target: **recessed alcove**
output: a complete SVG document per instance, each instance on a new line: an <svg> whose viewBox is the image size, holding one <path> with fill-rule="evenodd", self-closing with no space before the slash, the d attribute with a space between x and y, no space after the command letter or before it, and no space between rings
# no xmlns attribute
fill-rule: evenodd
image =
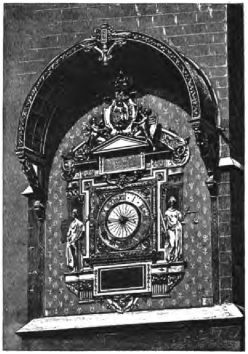
<svg viewBox="0 0 248 354"><path fill-rule="evenodd" d="M30 288L33 292L30 304L30 318L40 316L50 317L54 316L109 313L115 308L93 300L85 299L73 282L79 283L84 275L93 279L93 273L97 268L96 263L85 273L76 270L74 274L68 274L65 264L65 245L60 242L60 222L64 218L70 219L66 197L69 188L67 184L61 180L61 156L64 150L73 151L85 142L83 123L90 123L92 117L102 115L105 100L114 101L116 92L115 81L120 72L130 78L130 97L146 108L150 108L158 118L159 125L168 130L168 136L177 135L189 146L187 165L173 170L164 161L160 172L158 158L154 158L154 172L151 166L153 162L144 165L150 171L143 177L157 182L157 197L151 186L150 206L156 204L156 210L149 214L155 220L159 220L159 207L167 209L168 195L177 194L177 209L186 208L192 214L184 227L184 239L183 244L185 260L166 266L161 259L153 261L150 254L148 270L152 269L157 276L159 272L177 273L178 279L169 285L169 276L165 285L157 284L158 294L151 299L145 295L140 300L140 306L138 311L213 306L218 304L218 289L219 276L218 272L217 207L216 186L218 178L219 144L218 126L219 122L219 111L214 91L204 73L194 62L177 52L168 45L148 36L134 32L116 32L107 26L101 26L100 35L79 42L57 57L46 67L27 97L20 120L18 139L16 150L33 191L29 196L30 210L30 224L37 225L32 236L41 251L36 260L30 251L30 256L33 269L37 274L30 277ZM101 176L101 167L94 170L78 171L78 188L85 203L89 193L95 194L97 186L106 184L106 188L116 183L120 190L124 187L113 170L114 179L104 180L105 176ZM94 224L94 213L90 214L90 208L98 203L93 199L82 221L90 215L90 221ZM148 285L136 291L151 291L151 279L148 275L146 279ZM93 177L96 171L98 180L85 182L91 173ZM156 244L158 254L163 247L161 239ZM86 246L89 257L89 232ZM148 155L154 155L155 148L150 150ZM34 170L33 165L37 166L38 174ZM87 268L92 265L88 259ZM164 189L162 197L162 183L164 183ZM170 191L165 191L169 183ZM104 35L107 27L107 40ZM39 206L43 213L38 214ZM129 177L135 178L130 172ZM101 186L102 194L105 187ZM164 285L163 292L159 292Z"/></svg>

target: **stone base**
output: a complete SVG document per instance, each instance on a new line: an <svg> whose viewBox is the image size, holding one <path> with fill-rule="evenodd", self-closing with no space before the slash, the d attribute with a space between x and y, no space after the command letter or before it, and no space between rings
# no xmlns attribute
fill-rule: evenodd
<svg viewBox="0 0 248 354"><path fill-rule="evenodd" d="M37 319L32 321L17 332L23 337L23 350L64 350L68 351L77 350L205 350L241 351L243 347L243 316L233 303L206 308L154 311L139 311L122 314L109 314L78 316L60 317Z"/></svg>

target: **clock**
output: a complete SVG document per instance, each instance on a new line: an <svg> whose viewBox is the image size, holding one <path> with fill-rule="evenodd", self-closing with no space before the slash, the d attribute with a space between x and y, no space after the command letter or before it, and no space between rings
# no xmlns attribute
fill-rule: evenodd
<svg viewBox="0 0 248 354"><path fill-rule="evenodd" d="M102 241L109 247L116 250L126 250L134 248L142 241L149 236L152 219L150 209L146 201L142 195L137 192L126 191L128 192L123 192L112 195L104 202L100 209L98 216L98 225L99 235Z"/></svg>

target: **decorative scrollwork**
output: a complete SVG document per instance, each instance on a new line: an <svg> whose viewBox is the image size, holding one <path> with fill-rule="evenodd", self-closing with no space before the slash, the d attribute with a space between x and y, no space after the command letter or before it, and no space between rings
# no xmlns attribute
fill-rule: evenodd
<svg viewBox="0 0 248 354"><path fill-rule="evenodd" d="M138 307L138 302L139 298L129 295L118 295L120 296L115 296L106 300L107 302L107 308L114 310L119 313L122 313L127 312L135 308L136 307Z"/></svg>
<svg viewBox="0 0 248 354"><path fill-rule="evenodd" d="M162 129L160 140L163 144L165 144L173 151L172 156L172 161L171 159L172 164L178 165L182 165L186 163L188 161L189 157L189 147L188 149L189 142L189 138L185 139L182 138L178 136L172 132Z"/></svg>
<svg viewBox="0 0 248 354"><path fill-rule="evenodd" d="M167 290L166 292L168 293L182 280L184 276L184 272L180 272L182 273L169 273L153 274L152 277L152 284L155 285L167 285Z"/></svg>
<svg viewBox="0 0 248 354"><path fill-rule="evenodd" d="M118 177L113 179L111 179L111 177L107 175L105 175L105 183L106 181L109 185L113 185L121 189L123 189L128 185L131 183L137 182L138 180L142 178L143 174L143 171L136 171L132 174L134 175L128 175L123 173L118 175Z"/></svg>
<svg viewBox="0 0 248 354"><path fill-rule="evenodd" d="M75 198L81 203L85 202L84 201L84 196L80 194L79 188L78 184L70 183L69 182L66 191L67 200L68 199L75 199Z"/></svg>
<svg viewBox="0 0 248 354"><path fill-rule="evenodd" d="M81 280L77 282L74 282L66 283L66 285L70 292L71 292L77 296L79 296L81 291L92 291L93 289L93 281L91 280Z"/></svg>
<svg viewBox="0 0 248 354"><path fill-rule="evenodd" d="M103 65L108 65L108 64L112 57L112 52L115 46L122 46L126 43L126 39L132 34L129 32L120 32L122 31L116 32L112 27L107 24L103 24L101 27L94 30L94 35L90 39L83 41L82 46L87 50L94 50L100 53L99 61L102 61Z"/></svg>
<svg viewBox="0 0 248 354"><path fill-rule="evenodd" d="M32 164L33 163L30 163L26 157L20 160L20 161L22 165L22 169L30 185L33 189L39 189L41 188L39 180L37 175Z"/></svg>

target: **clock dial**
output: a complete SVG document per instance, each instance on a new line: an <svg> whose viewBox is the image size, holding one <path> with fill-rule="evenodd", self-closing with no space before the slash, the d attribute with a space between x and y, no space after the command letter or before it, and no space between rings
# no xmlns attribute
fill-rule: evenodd
<svg viewBox="0 0 248 354"><path fill-rule="evenodd" d="M107 217L107 227L109 231L114 237L121 238L125 238L131 235L136 231L140 221L140 217L138 209L130 203L126 202L121 202L111 208Z"/></svg>
<svg viewBox="0 0 248 354"><path fill-rule="evenodd" d="M150 229L151 221L151 215L149 207L145 199L137 192L123 192L111 196L105 201L100 209L98 216L98 225L99 235L103 242L111 248L118 250L131 249L145 238L147 237Z"/></svg>

